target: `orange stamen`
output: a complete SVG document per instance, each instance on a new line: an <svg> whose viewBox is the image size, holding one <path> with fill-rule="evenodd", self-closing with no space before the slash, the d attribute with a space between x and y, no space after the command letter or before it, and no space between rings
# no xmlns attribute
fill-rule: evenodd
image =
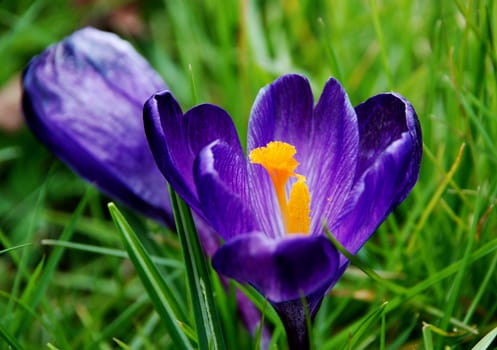
<svg viewBox="0 0 497 350"><path fill-rule="evenodd" d="M291 189L289 199L287 205L287 216L288 214L287 229L287 233L308 233L310 225L310 195L308 187L305 181L305 177L301 175L297 175L297 180L293 185Z"/></svg>
<svg viewBox="0 0 497 350"><path fill-rule="evenodd" d="M287 233L303 233L308 234L310 225L310 196L308 188L305 182L305 177L294 172L299 164L294 157L296 153L295 147L287 143L278 141L272 141L264 147L260 147L251 151L249 158L252 163L262 165L270 176L274 186L283 220ZM293 185L287 202L285 186L290 177L297 177L297 181Z"/></svg>

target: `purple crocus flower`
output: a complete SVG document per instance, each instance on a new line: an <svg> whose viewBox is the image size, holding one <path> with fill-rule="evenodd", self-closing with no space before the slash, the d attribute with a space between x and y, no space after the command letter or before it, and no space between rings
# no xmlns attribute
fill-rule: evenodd
<svg viewBox="0 0 497 350"><path fill-rule="evenodd" d="M221 108L208 104L199 105L183 114L178 103L168 91L155 94L145 105L144 116L146 132L155 158L162 172L171 185L194 210L212 226L226 243L213 256L213 266L217 271L242 283L250 284L269 300L284 322L291 349L306 349L309 344L302 300L304 296L312 318L315 314L325 294L337 281L348 265L347 259L338 252L325 235L324 223L350 253L356 253L386 217L408 194L417 180L422 152L421 132L416 114L410 103L398 94L388 93L375 96L354 108L341 85L333 78L329 79L318 102L314 105L311 89L307 79L299 75L285 75L261 90L253 106L248 127L247 158L244 154L230 116Z"/></svg>
<svg viewBox="0 0 497 350"><path fill-rule="evenodd" d="M23 110L28 125L34 134L55 154L83 178L93 183L104 192L132 208L172 226L173 222L166 181L161 175L154 161L143 130L142 110L144 102L152 93L168 88L160 77L129 43L110 33L91 28L85 28L75 32L63 40L51 46L38 56L33 58L24 72L23 81Z"/></svg>
<svg viewBox="0 0 497 350"><path fill-rule="evenodd" d="M91 28L84 28L53 45L31 60L23 75L23 108L26 120L32 132L55 154L84 179L95 184L98 188L113 198L151 218L174 227L167 184L156 164L145 136L142 117L143 103L156 91L167 88L162 79L129 43L110 33ZM260 321L260 315L254 305L242 293L236 293L240 312L247 327L253 335ZM211 232L212 228L197 217L196 223L204 251L210 256L219 248L219 242Z"/></svg>

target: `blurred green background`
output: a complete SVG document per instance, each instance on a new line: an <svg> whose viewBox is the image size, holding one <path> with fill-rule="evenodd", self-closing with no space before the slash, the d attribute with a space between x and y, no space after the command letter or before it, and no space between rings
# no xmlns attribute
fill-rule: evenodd
<svg viewBox="0 0 497 350"><path fill-rule="evenodd" d="M420 118L424 140L424 155L419 182L407 200L390 216L358 256L385 279L402 288L393 289L351 267L324 302L314 324L315 349L436 349L470 349L497 325L497 223L494 207L497 185L497 51L495 47L497 7L494 0L361 0L339 1L288 0L284 1L160 0L124 1L119 0L27 1L0 0L0 336L0 348L7 348L6 337L15 338L20 349L104 349L123 348L174 349L128 260L123 258L123 247L106 210L107 199L77 177L41 145L24 126L20 106L20 75L31 57L78 28L89 25L116 32L135 46L159 71L185 109L200 101L222 105L233 117L243 142L250 108L259 89L283 73L298 72L310 78L316 101L325 82L330 75L341 80L354 105L382 91L397 91L413 104ZM156 255L167 259L160 269L179 293L184 292L184 272L176 235L127 211L143 240ZM250 349L255 345L236 316L232 299L216 296L222 308L227 310L223 321L229 345ZM85 194L90 199L81 217L73 221L75 208ZM285 348L284 335L275 333L274 347ZM59 240L62 235L72 243L65 247Z"/></svg>

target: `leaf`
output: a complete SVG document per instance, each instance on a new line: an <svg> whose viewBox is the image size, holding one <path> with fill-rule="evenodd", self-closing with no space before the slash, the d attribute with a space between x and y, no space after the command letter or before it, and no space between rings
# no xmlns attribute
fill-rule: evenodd
<svg viewBox="0 0 497 350"><path fill-rule="evenodd" d="M21 248L32 245L32 243L26 243L11 247L1 250L0 251L0 255L1 255L10 251Z"/></svg>
<svg viewBox="0 0 497 350"><path fill-rule="evenodd" d="M128 254L123 250L100 246L81 243L71 242L49 239L45 239L41 241L41 245L65 247L69 249L78 250L94 254L98 254L120 258L125 259L129 258ZM182 263L178 260L174 259L163 258L158 256L151 255L151 259L156 265L166 266L177 269L183 269L184 267ZM20 246L9 248L14 249L20 247Z"/></svg>
<svg viewBox="0 0 497 350"><path fill-rule="evenodd" d="M28 287L24 292L22 298L24 303L31 309L35 309L43 298L50 283L52 282L53 276L64 253L64 247L56 247L51 253L44 266L43 261L39 264L34 274L31 275L28 282ZM74 233L76 225L84 210L88 201L89 193L87 190L84 196L83 196L69 222L63 231L60 237L60 241L69 241ZM25 312L21 312L13 323L12 327L18 335L22 333L24 328L28 326L29 314Z"/></svg>
<svg viewBox="0 0 497 350"><path fill-rule="evenodd" d="M8 330L4 328L2 324L0 322L0 339L3 339L11 348L15 350L19 350L23 349L14 336L8 332Z"/></svg>
<svg viewBox="0 0 497 350"><path fill-rule="evenodd" d="M491 345L493 341L497 336L497 327L495 327L495 328L484 336L472 349L473 350L484 350L488 349Z"/></svg>
<svg viewBox="0 0 497 350"><path fill-rule="evenodd" d="M174 311L174 299L165 282L135 233L113 202L109 203L108 207L113 220L121 236L129 256L150 298L167 329L176 349L190 349L192 348L184 333L181 331L177 317Z"/></svg>
<svg viewBox="0 0 497 350"><path fill-rule="evenodd" d="M377 309L372 311L369 315L366 316L358 327L354 330L350 339L348 343L348 349L356 349L356 343L360 340L362 336L370 330L371 325L379 321L385 311L386 306L389 302L383 302Z"/></svg>
<svg viewBox="0 0 497 350"><path fill-rule="evenodd" d="M181 245L184 258L189 289L191 297L195 321L199 347L201 349L206 349L221 350L226 348L220 322L220 318L214 302L210 273L206 260L203 254L202 250L190 209L177 195L170 187L169 187L176 226Z"/></svg>

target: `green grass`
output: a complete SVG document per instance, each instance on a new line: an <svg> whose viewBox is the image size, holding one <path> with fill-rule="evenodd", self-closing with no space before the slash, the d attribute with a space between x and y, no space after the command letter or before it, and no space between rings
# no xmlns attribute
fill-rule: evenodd
<svg viewBox="0 0 497 350"><path fill-rule="evenodd" d="M283 73L301 72L310 79L316 97L329 76L339 77L354 105L380 92L394 90L407 97L415 107L423 128L424 154L419 182L405 202L392 214L358 255L360 262L375 272L368 275L353 265L323 303L313 326L314 349L472 349L494 349L497 323L497 219L494 207L497 194L497 59L497 5L494 0L298 1L146 0L134 6L143 30L134 34L121 32L152 64L166 80L185 110L198 102L213 102L225 108L232 115L243 142L252 103L259 89ZM0 349L177 349L174 340L193 346L219 340L209 332L220 325L227 348L254 349L257 340L250 337L237 316L232 293L224 294L215 275L210 280L219 319L198 338L199 317L210 316L211 303L196 305L191 295L201 295L203 290L184 274L192 268L185 265L179 236L118 206L129 224L127 240L113 223L107 208L108 199L78 178L38 143L25 127L14 132L0 131ZM113 20L117 9L131 2L122 0L88 2L80 6L71 1L6 1L0 3L0 87L18 74L31 56L81 26L91 24L119 31L120 20ZM275 328L272 344L279 349L287 348L281 326L270 309L264 321ZM250 289L246 290L262 309L270 307ZM143 281L144 273L153 279L146 292ZM14 117L0 105L0 118ZM153 298L151 288L160 294L166 287L167 293ZM168 319L180 315L178 324ZM193 315L193 310L202 310L203 315ZM170 309L163 308L165 297Z"/></svg>

